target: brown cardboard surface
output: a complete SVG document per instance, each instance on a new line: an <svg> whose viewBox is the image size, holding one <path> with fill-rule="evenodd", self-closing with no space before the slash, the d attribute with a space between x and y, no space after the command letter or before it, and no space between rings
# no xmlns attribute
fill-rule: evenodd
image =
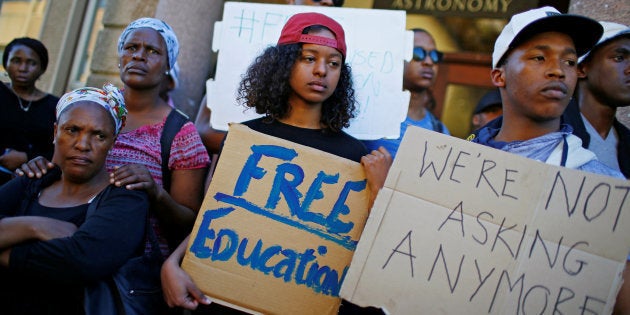
<svg viewBox="0 0 630 315"><path fill-rule="evenodd" d="M365 177L361 164L317 150L253 131L243 125L233 124L229 130L220 160L196 221L182 265L202 291L211 297L257 312L280 314L336 314L340 303L338 292L367 218L368 194L365 187Z"/></svg>
<svg viewBox="0 0 630 315"><path fill-rule="evenodd" d="M341 296L357 304L382 307L392 314L540 314L611 313L621 280L621 276L630 247L630 182L604 176L549 165L476 144L411 126L406 133L383 189L377 197L341 291Z"/></svg>

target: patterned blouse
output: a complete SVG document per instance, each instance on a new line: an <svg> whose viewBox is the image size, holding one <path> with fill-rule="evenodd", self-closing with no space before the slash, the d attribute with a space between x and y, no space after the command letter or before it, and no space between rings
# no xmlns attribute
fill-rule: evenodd
<svg viewBox="0 0 630 315"><path fill-rule="evenodd" d="M119 133L113 148L107 158L106 164L108 172L112 172L115 166L121 166L131 164L145 164L157 185L162 185L161 156L160 137L166 119L155 125L146 125L132 131ZM188 121L176 135L173 141L168 165L170 170L184 170L204 168L208 166L210 162L209 156L193 123ZM170 253L165 239L160 231L155 214L152 211L150 219L161 246L161 251L166 256ZM203 181L198 184L203 185Z"/></svg>

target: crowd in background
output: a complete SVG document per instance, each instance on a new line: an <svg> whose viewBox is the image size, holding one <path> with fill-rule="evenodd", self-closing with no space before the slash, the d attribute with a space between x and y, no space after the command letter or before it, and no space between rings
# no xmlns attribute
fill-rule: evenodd
<svg viewBox="0 0 630 315"><path fill-rule="evenodd" d="M162 268L149 275L162 287L164 300L153 304L155 313L165 314L183 309L213 314L238 312L212 304L180 266L187 241L227 133L212 129L207 102L212 102L212 95L205 96L194 122L179 112L168 96L183 75L176 64L180 45L172 28L162 20L144 17L130 23L118 38L118 66L124 87L80 88L58 98L35 87L38 78L46 71L49 56L42 42L31 38L15 38L5 49L2 60L11 82L0 86L1 111L0 174L0 314L85 314L86 289L138 257L157 251ZM551 164L624 179L630 178L630 130L615 118L617 108L630 105L630 28L624 25L565 14L547 6L514 15L495 42L490 74L495 88L479 101L472 114L470 141ZM404 65L403 88L411 93L406 119L400 124L400 138L360 141L343 131L354 117L356 107L350 69L346 63L345 31L337 22L323 14L301 13L289 18L276 45L267 48L244 73L237 99L263 116L243 123L254 130L311 147L360 163L364 167L372 203L384 180L408 126L416 126L449 135L449 130L432 111L436 103L431 91L444 56L431 34L423 29L413 29L413 58ZM615 311L621 314L630 310L630 290L625 282L619 294ZM344 300L339 313L352 314L381 313L378 309L358 307ZM291 4L343 6L341 1L287 1ZM149 241L148 235L154 235L158 243Z"/></svg>

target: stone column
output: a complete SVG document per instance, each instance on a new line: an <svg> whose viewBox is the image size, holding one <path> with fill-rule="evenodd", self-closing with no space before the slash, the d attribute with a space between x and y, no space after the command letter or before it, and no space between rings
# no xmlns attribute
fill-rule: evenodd
<svg viewBox="0 0 630 315"><path fill-rule="evenodd" d="M87 6L87 1L81 0L50 0L47 7L46 15L41 27L41 32L38 38L44 43L48 51L49 57L49 62L47 70L40 79L41 83L40 88L53 94L59 96L65 92L66 84L69 74L73 58L75 57L75 48L78 40L84 13Z"/></svg>
<svg viewBox="0 0 630 315"><path fill-rule="evenodd" d="M174 28L180 44L180 50L178 60L178 64L180 68L179 79L179 85L171 94L175 105L194 120L198 109L199 103L205 93L205 83L208 78L213 75L216 63L216 54L212 50L212 42L215 22L221 20L224 0L211 1L203 0L159 0L155 17L165 21Z"/></svg>
<svg viewBox="0 0 630 315"><path fill-rule="evenodd" d="M141 17L154 17L159 0L108 0L103 19L103 29L99 31L96 42L92 60L90 67L91 73L87 80L87 86L101 86L106 82L110 82L119 87L123 85L120 79L118 65L117 40L124 28L132 21Z"/></svg>
<svg viewBox="0 0 630 315"><path fill-rule="evenodd" d="M630 1L626 0L600 0L596 1L588 0L571 0L568 12L574 14L579 14L587 16L597 20L602 20L630 25ZM630 106L618 108L617 115L618 119L625 125L630 127Z"/></svg>

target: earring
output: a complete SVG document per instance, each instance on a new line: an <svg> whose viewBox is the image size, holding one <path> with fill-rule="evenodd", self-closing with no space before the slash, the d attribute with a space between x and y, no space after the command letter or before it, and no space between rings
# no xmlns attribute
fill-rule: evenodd
<svg viewBox="0 0 630 315"><path fill-rule="evenodd" d="M118 65L117 65L120 70L120 68L121 66L119 62Z"/></svg>
<svg viewBox="0 0 630 315"><path fill-rule="evenodd" d="M167 75L170 75L170 73L171 72L167 71L166 70L165 75L169 76Z"/></svg>

